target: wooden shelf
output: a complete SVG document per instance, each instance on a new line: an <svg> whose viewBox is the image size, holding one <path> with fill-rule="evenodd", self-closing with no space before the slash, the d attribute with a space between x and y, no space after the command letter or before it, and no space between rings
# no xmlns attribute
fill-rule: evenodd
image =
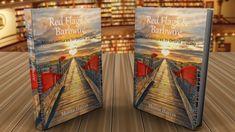
<svg viewBox="0 0 235 132"><path fill-rule="evenodd" d="M102 37L102 51L105 52L132 52L133 50L134 40L134 36L132 35L126 34L128 35L112 35L108 36L106 35Z"/></svg>
<svg viewBox="0 0 235 132"><path fill-rule="evenodd" d="M204 1L202 0L176 0L178 1L174 0L166 0L162 1L156 0L143 0L143 6L148 7L192 7L190 8L194 7L196 8L203 7L204 5Z"/></svg>
<svg viewBox="0 0 235 132"><path fill-rule="evenodd" d="M25 40L26 40L26 31L24 17L24 9L27 9L32 8L32 4L27 5L23 6L15 7L16 17L16 27L17 33L19 37L18 38L20 41Z"/></svg>

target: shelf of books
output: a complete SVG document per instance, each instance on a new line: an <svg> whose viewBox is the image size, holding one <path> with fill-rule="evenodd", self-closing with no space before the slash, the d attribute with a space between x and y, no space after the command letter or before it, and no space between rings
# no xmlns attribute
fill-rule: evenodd
<svg viewBox="0 0 235 132"><path fill-rule="evenodd" d="M125 53L132 53L134 49L133 50L134 40L134 35L126 34L128 35L119 35L103 36L102 39L102 51L104 52L108 52Z"/></svg>
<svg viewBox="0 0 235 132"><path fill-rule="evenodd" d="M57 2L51 1L49 2L42 2L37 5L37 8L43 8L47 7L48 8L53 7L57 7Z"/></svg>
<svg viewBox="0 0 235 132"><path fill-rule="evenodd" d="M101 7L102 11L102 27L115 26L122 26L122 25L126 26L130 25L134 25L134 19L135 11L134 13L135 7L135 1L133 0L128 0L122 1L118 0L114 1L110 0L104 0L106 1L102 1Z"/></svg>
<svg viewBox="0 0 235 132"><path fill-rule="evenodd" d="M101 15L102 19L101 17L102 23L102 27L111 26L112 24L112 11L111 6L112 8L112 2L109 0L105 0L107 1L103 1L101 5Z"/></svg>
<svg viewBox="0 0 235 132"><path fill-rule="evenodd" d="M216 33L215 38L214 36L215 46L213 50L215 50L215 52L231 52L231 43L227 43L225 40L226 37L231 36L229 37L234 36L232 32L231 34L229 33Z"/></svg>
<svg viewBox="0 0 235 132"><path fill-rule="evenodd" d="M74 5L76 6L74 7L81 8L94 8L98 7L97 2L97 0L75 0Z"/></svg>
<svg viewBox="0 0 235 132"><path fill-rule="evenodd" d="M30 8L33 6L30 4L22 6L20 6L15 8L16 18L16 28L18 36L18 38L21 42L21 40L25 40L26 38L26 31L24 17L24 9Z"/></svg>
<svg viewBox="0 0 235 132"><path fill-rule="evenodd" d="M60 1L54 2L56 1L47 2L43 2L38 5L38 7L59 7L64 8L62 7L67 8L76 8L74 7L81 8L92 8L97 7L96 0L81 0L77 1L73 0L68 0L66 1Z"/></svg>
<svg viewBox="0 0 235 132"><path fill-rule="evenodd" d="M101 7L102 11L100 12L102 12L101 17L102 15L102 27L119 26L132 26L134 25L135 15L135 1L133 0L104 0L106 1L102 1ZM120 35L103 35L102 38L102 51L105 52L125 53L133 52L134 38L134 36L129 34L124 34Z"/></svg>
<svg viewBox="0 0 235 132"><path fill-rule="evenodd" d="M65 0L61 1L48 1L36 3L34 3L35 6L33 7L42 8L50 8L55 7L53 8L59 7L64 8L62 7L67 8L73 8L77 7L80 8L78 7L83 8L92 8L97 7L97 3L96 0L78 0L80 1L76 0Z"/></svg>
<svg viewBox="0 0 235 132"><path fill-rule="evenodd" d="M135 14L134 10L135 12L135 1L133 0L127 0L123 1L118 1L112 2L112 25L115 26L126 25L124 26L130 25L134 25Z"/></svg>
<svg viewBox="0 0 235 132"><path fill-rule="evenodd" d="M158 6L165 7L189 7L193 8L191 7L197 8L197 7L199 8L204 6L203 2L204 4L203 0L143 0L143 6L148 7L160 7Z"/></svg>

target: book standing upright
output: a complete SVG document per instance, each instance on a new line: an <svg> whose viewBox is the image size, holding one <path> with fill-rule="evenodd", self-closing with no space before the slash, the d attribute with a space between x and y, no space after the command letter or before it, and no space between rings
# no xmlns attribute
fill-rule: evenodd
<svg viewBox="0 0 235 132"><path fill-rule="evenodd" d="M139 109L186 127L193 129L201 125L202 121L204 98L207 74L208 59L212 19L212 10L191 8L136 8L135 35L135 41L134 92L134 106Z"/></svg>
<svg viewBox="0 0 235 132"><path fill-rule="evenodd" d="M101 41L101 18L100 9L94 8L90 9L86 8L70 9L52 9L29 9L25 10L25 17L27 32L27 40L29 52L30 67L30 71L32 86L33 97L35 108L34 112L35 114L35 126L41 130L44 130L53 126L69 120L78 116L86 113L102 106L102 86Z"/></svg>

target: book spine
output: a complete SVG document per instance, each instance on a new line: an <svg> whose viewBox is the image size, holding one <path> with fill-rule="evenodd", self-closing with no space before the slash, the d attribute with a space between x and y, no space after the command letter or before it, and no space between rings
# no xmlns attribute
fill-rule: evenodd
<svg viewBox="0 0 235 132"><path fill-rule="evenodd" d="M198 127L199 126L202 124L202 119L204 106L205 94L205 90L207 77L208 63L209 58L209 54L211 39L212 24L213 12L212 10L208 9L207 14L207 21L206 25L205 34L204 40L205 40L204 44L205 44L204 46L202 67L200 75L200 86L199 97L197 113L197 119L196 123Z"/></svg>
<svg viewBox="0 0 235 132"><path fill-rule="evenodd" d="M27 41L29 56L30 73L32 89L34 98L35 112L34 111L35 115L36 127L42 130L44 129L45 120L44 117L44 99L42 91L42 87L41 74L40 66L37 63L36 54L36 49L34 41L33 28L33 20L32 11L31 9L27 9L26 11L25 9L25 20L27 35Z"/></svg>

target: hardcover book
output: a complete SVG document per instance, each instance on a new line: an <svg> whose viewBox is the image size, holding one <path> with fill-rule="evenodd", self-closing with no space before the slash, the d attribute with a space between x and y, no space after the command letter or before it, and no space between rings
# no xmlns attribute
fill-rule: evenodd
<svg viewBox="0 0 235 132"><path fill-rule="evenodd" d="M205 9L183 8L136 8L135 43L134 92L134 106L139 109L160 117L188 128L193 129L201 125L202 121L204 98L207 74L209 48L211 32L212 10Z"/></svg>
<svg viewBox="0 0 235 132"><path fill-rule="evenodd" d="M34 112L35 114L35 126L42 130L46 129L86 113L102 106L102 80L101 47L101 16L100 9L96 8L88 9L89 8L66 9L50 8L48 9L29 9L25 10L25 16L27 32L27 40L30 59L30 71L33 97L35 108Z"/></svg>

